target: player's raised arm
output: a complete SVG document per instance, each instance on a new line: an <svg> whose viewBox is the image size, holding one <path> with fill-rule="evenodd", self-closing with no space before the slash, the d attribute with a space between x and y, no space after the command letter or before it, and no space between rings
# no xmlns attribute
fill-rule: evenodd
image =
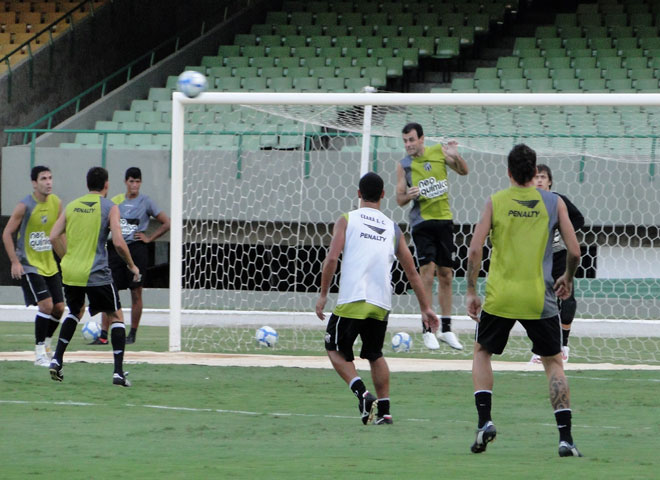
<svg viewBox="0 0 660 480"><path fill-rule="evenodd" d="M458 151L458 143L454 140L450 140L448 143L442 146L443 152L445 155L446 160L446 165L460 175L467 175L469 171L466 161L463 158Z"/></svg>
<svg viewBox="0 0 660 480"><path fill-rule="evenodd" d="M120 223L120 214L117 205L113 205L109 214L109 224L112 235L112 242L117 252L126 263L128 268L134 275L135 282L140 278L140 272L138 268L134 263L127 245L123 238Z"/></svg>
<svg viewBox="0 0 660 480"><path fill-rule="evenodd" d="M478 322L481 308L481 300L478 295L476 289L476 285L483 255L483 247L490 231L492 220L492 200L488 198L481 217L474 231L468 252L467 281L466 306L468 315L474 320Z"/></svg>
<svg viewBox="0 0 660 480"><path fill-rule="evenodd" d="M327 301L327 296L332 280L337 268L339 258L344 247L346 230L348 223L345 217L341 216L334 225L333 231L333 235L330 246L322 267L321 286L319 299L317 301L315 311L320 320L324 320L325 316L323 310Z"/></svg>
<svg viewBox="0 0 660 480"><path fill-rule="evenodd" d="M19 280L24 273L24 270L16 253L13 237L20 226L26 211L26 206L23 202L19 202L14 209L4 230L2 237L4 246L11 263L11 277Z"/></svg>
<svg viewBox="0 0 660 480"><path fill-rule="evenodd" d="M437 317L431 306L431 299L428 297L421 278L415 267L414 260L403 238L403 234L400 234L396 255L414 291L419 303L422 315L422 319L424 326L434 332L438 330L439 322Z"/></svg>

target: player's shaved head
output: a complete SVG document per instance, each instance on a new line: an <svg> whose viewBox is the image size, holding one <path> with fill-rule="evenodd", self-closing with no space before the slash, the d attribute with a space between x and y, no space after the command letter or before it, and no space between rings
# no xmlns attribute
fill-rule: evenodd
<svg viewBox="0 0 660 480"><path fill-rule="evenodd" d="M377 174L373 172L369 172L363 176L362 176L359 182L359 190L361 194L361 198L365 201L375 203L380 200L383 192L384 184L383 179Z"/></svg>

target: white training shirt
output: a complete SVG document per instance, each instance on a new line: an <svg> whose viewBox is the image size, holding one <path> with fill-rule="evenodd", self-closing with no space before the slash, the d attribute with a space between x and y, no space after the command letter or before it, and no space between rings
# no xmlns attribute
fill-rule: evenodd
<svg viewBox="0 0 660 480"><path fill-rule="evenodd" d="M387 310L391 310L392 287L391 282L391 271L394 260L397 243L401 233L399 227L379 210L370 208L361 208L347 213L348 221L342 258L338 305L360 301L364 301Z"/></svg>

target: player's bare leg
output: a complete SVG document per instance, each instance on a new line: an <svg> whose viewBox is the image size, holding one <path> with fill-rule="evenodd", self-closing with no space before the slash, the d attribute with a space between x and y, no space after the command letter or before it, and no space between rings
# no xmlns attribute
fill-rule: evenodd
<svg viewBox="0 0 660 480"><path fill-rule="evenodd" d="M433 299L433 288L436 266L431 262L420 267L420 275L428 299ZM423 340L426 347L431 350L439 349L439 345L437 339L430 329L428 329L422 325L423 331Z"/></svg>
<svg viewBox="0 0 660 480"><path fill-rule="evenodd" d="M441 313L441 327L436 334L438 339L446 343L451 347L457 350L462 350L463 346L459 341L455 334L451 330L451 320L453 300L453 272L452 268L441 266L437 267L438 287L438 296Z"/></svg>

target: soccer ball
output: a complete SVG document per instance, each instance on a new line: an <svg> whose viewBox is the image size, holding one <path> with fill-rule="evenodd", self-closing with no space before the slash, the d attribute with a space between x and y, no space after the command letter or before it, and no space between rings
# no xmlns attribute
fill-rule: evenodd
<svg viewBox="0 0 660 480"><path fill-rule="evenodd" d="M85 340L90 341L94 341L100 337L101 333L101 327L97 322L93 321L87 321L83 326L82 331L82 335Z"/></svg>
<svg viewBox="0 0 660 480"><path fill-rule="evenodd" d="M185 71L178 76L177 86L178 90L188 97L194 98L207 89L207 80L206 76L199 72L195 71Z"/></svg>
<svg viewBox="0 0 660 480"><path fill-rule="evenodd" d="M412 345L412 339L408 333L404 332L399 332L392 336L392 347L394 352L398 353L405 352L409 352Z"/></svg>
<svg viewBox="0 0 660 480"><path fill-rule="evenodd" d="M273 347L277 343L278 339L278 334L272 327L264 326L258 329L257 329L255 337L258 344L262 346Z"/></svg>

